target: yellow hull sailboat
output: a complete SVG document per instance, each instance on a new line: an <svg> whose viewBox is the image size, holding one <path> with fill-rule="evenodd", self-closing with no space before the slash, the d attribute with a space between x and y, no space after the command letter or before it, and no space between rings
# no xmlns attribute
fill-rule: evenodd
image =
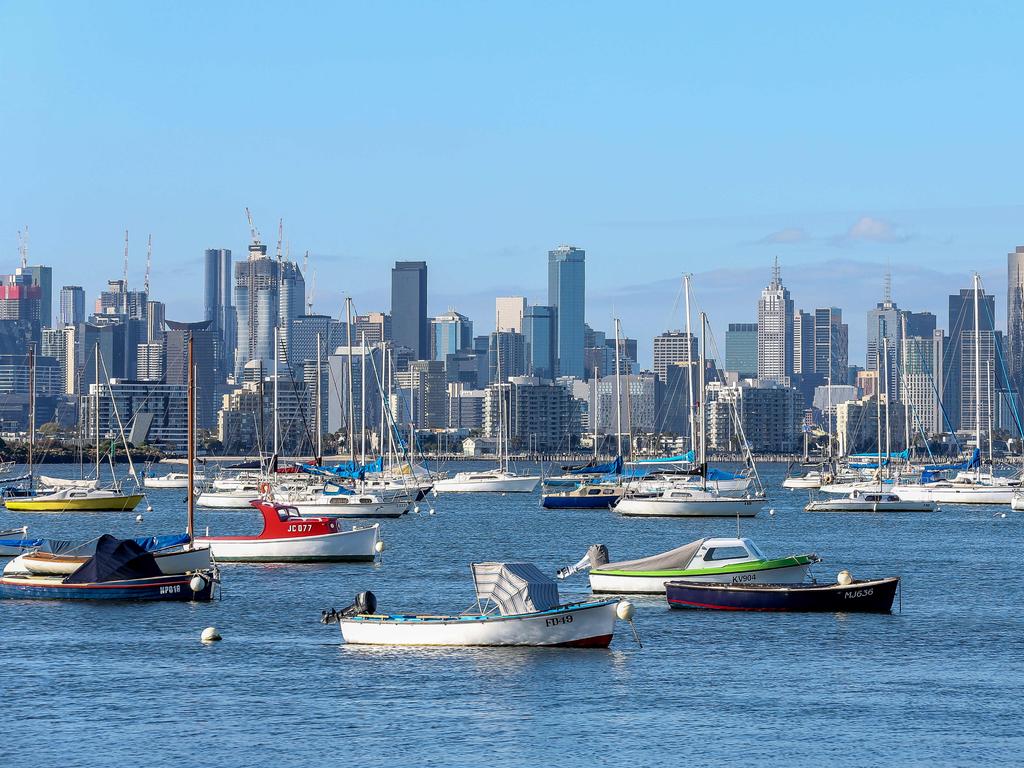
<svg viewBox="0 0 1024 768"><path fill-rule="evenodd" d="M113 490L66 488L51 493L33 496L8 498L4 504L9 511L35 512L98 511L132 511L144 497L140 494L124 494Z"/></svg>

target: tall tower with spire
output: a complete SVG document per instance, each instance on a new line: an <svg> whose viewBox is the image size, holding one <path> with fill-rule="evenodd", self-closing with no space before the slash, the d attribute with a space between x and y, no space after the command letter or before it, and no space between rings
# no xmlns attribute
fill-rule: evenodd
<svg viewBox="0 0 1024 768"><path fill-rule="evenodd" d="M794 361L794 305L788 289L783 286L781 279L781 271L777 256L773 263L771 283L762 291L758 304L758 378L788 384L793 373Z"/></svg>

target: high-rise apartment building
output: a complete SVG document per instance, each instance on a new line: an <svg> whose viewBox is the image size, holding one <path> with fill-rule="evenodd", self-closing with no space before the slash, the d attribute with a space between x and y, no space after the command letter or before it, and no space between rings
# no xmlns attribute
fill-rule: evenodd
<svg viewBox="0 0 1024 768"><path fill-rule="evenodd" d="M412 351L412 359L423 360L430 357L430 329L427 313L427 264L423 261L397 261L392 271L392 297L391 301L392 335L397 345L406 347Z"/></svg>
<svg viewBox="0 0 1024 768"><path fill-rule="evenodd" d="M390 314L378 312L372 312L365 315L355 316L352 337L353 344L362 343L364 339L367 345L373 345L392 340L392 323ZM346 344L345 334L341 333L341 337Z"/></svg>
<svg viewBox="0 0 1024 768"><path fill-rule="evenodd" d="M218 386L221 382L217 352L217 339L210 320L190 323L166 321L167 329L165 335L165 379L168 384L188 385L188 340L191 335L193 342L193 360L196 376L196 420L198 428L213 429L217 423L218 397Z"/></svg>
<svg viewBox="0 0 1024 768"><path fill-rule="evenodd" d="M503 331L522 332L523 319L527 308L527 302L525 297L497 297L495 301L496 309L496 315L495 330Z"/></svg>
<svg viewBox="0 0 1024 768"><path fill-rule="evenodd" d="M32 284L40 289L40 320L42 327L47 328L53 324L52 295L52 267L37 265L33 266L19 267L15 272L31 276Z"/></svg>
<svg viewBox="0 0 1024 768"><path fill-rule="evenodd" d="M137 345L136 350L137 361L136 368L136 377L137 381L156 382L163 380L165 373L164 345L160 343L145 343Z"/></svg>
<svg viewBox="0 0 1024 768"><path fill-rule="evenodd" d="M488 349L488 382L505 381L512 377L525 375L527 370L526 340L523 334L509 331L497 331L490 334Z"/></svg>
<svg viewBox="0 0 1024 768"><path fill-rule="evenodd" d="M907 336L900 358L901 378L901 402L910 409L912 434L936 435L945 431L942 409L943 395L943 357L945 345L945 336L941 330L934 330L930 336Z"/></svg>
<svg viewBox="0 0 1024 768"><path fill-rule="evenodd" d="M988 385L1000 390L1002 378L996 357L997 345L1000 341L994 328L995 298L992 294L978 293L978 323L979 333L975 335L975 289L969 288L949 297L949 334L943 365L945 380L943 388L945 410L952 429L970 431L975 430L976 376L980 376L982 395L981 403L982 429L986 430L990 415L994 419L994 397L985 390ZM980 358L980 366L975 366L975 337L979 339L977 352Z"/></svg>
<svg viewBox="0 0 1024 768"><path fill-rule="evenodd" d="M560 376L573 376L584 379L585 272L585 251L573 246L564 245L550 251L548 255L548 305L557 309L557 344Z"/></svg>
<svg viewBox="0 0 1024 768"><path fill-rule="evenodd" d="M61 325L77 325L85 321L85 292L81 286L62 286L60 294L60 304L59 321Z"/></svg>
<svg viewBox="0 0 1024 768"><path fill-rule="evenodd" d="M725 339L726 347L726 370L736 372L740 378L755 378L757 374L757 323L730 323L727 328Z"/></svg>
<svg viewBox="0 0 1024 768"><path fill-rule="evenodd" d="M794 373L794 311L793 302L788 289L783 286L778 261L776 258L770 284L762 291L758 306L758 379L788 384L789 378Z"/></svg>

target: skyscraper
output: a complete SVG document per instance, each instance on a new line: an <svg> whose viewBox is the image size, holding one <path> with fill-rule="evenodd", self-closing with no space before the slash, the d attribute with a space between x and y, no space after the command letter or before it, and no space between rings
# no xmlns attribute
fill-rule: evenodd
<svg viewBox="0 0 1024 768"><path fill-rule="evenodd" d="M1018 246L1014 251L1008 254L1007 332L1007 364L1011 390L1021 395L1024 391L1024 246Z"/></svg>
<svg viewBox="0 0 1024 768"><path fill-rule="evenodd" d="M679 330L672 330L661 333L653 339L653 371L663 384L667 382L666 371L669 365L679 363L684 364L698 360L698 348L696 336ZM614 350L614 339L612 345Z"/></svg>
<svg viewBox="0 0 1024 768"><path fill-rule="evenodd" d="M789 291L782 285L779 264L776 258L770 284L763 290L758 305L758 378L788 384L789 377L793 374L794 346L794 307Z"/></svg>
<svg viewBox="0 0 1024 768"><path fill-rule="evenodd" d="M557 330L558 372L560 376L573 376L584 379L585 274L585 251L572 246L564 245L549 251L548 268L548 304L557 310Z"/></svg>
<svg viewBox="0 0 1024 768"><path fill-rule="evenodd" d="M431 321L432 333L432 360L445 361L448 355L472 348L473 338L473 322L467 317L457 312L451 307L448 312L438 316Z"/></svg>
<svg viewBox="0 0 1024 768"><path fill-rule="evenodd" d="M543 379L554 379L557 374L557 336L556 313L554 307L543 305L534 305L527 308L522 321L522 331L526 341L527 369L528 374Z"/></svg>
<svg viewBox="0 0 1024 768"><path fill-rule="evenodd" d="M40 291L40 319L42 327L47 328L53 324L52 299L52 267L36 265L18 268L17 272L30 275L32 279L32 285L39 287Z"/></svg>
<svg viewBox="0 0 1024 768"><path fill-rule="evenodd" d="M427 314L427 264L423 261L397 261L392 271L392 300L391 304L392 336L397 345L406 347L412 350L413 359L428 359L430 352L430 329Z"/></svg>
<svg viewBox="0 0 1024 768"><path fill-rule="evenodd" d="M507 331L522 332L523 318L527 308L526 297L497 297L495 301L496 309L496 316L495 329L501 331Z"/></svg>
<svg viewBox="0 0 1024 768"><path fill-rule="evenodd" d="M63 286L60 293L60 323L65 326L70 325L79 325L85 321L85 298L84 289L80 286Z"/></svg>
<svg viewBox="0 0 1024 768"><path fill-rule="evenodd" d="M165 379L168 384L184 385L188 383L188 340L190 335L193 340L193 362L196 373L196 418L198 428L211 429L217 424L219 370L216 355L216 334L211 328L211 321L188 323L167 320L165 336Z"/></svg>
<svg viewBox="0 0 1024 768"><path fill-rule="evenodd" d="M726 370L736 372L740 378L754 378L757 374L757 323L732 323L728 325L726 336Z"/></svg>
<svg viewBox="0 0 1024 768"><path fill-rule="evenodd" d="M814 309L813 357L814 363L813 372L822 376L835 385L845 384L848 376L848 326L842 322L842 312L838 307Z"/></svg>
<svg viewBox="0 0 1024 768"><path fill-rule="evenodd" d="M204 295L205 319L211 322L210 329L217 338L221 369L225 374L233 369L233 360L236 344L236 320L233 302L232 257L230 249L206 249L204 257L205 274Z"/></svg>
<svg viewBox="0 0 1024 768"><path fill-rule="evenodd" d="M1002 379L996 363L996 333L994 327L995 299L993 295L981 293L978 297L978 312L980 368L975 372L974 289L969 287L949 296L949 332L947 350L943 363L946 379L943 386L944 406L951 428L973 431L975 427L975 376L981 376L982 402L982 426L985 430L991 410L989 401L995 399L988 394L987 387L1003 388L997 383Z"/></svg>
<svg viewBox="0 0 1024 768"><path fill-rule="evenodd" d="M802 310L797 310L794 315L793 348L793 373L806 375L814 372L814 320L811 314Z"/></svg>

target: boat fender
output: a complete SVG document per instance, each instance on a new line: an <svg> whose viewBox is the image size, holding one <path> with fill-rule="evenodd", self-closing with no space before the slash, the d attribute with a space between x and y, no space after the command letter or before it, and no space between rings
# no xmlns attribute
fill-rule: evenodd
<svg viewBox="0 0 1024 768"><path fill-rule="evenodd" d="M847 586L853 582L853 578L850 572L844 569L840 571L837 575L837 583L843 586Z"/></svg>
<svg viewBox="0 0 1024 768"><path fill-rule="evenodd" d="M635 607L629 600L621 600L616 607L616 614L618 618L624 621L631 621L635 615Z"/></svg>
<svg viewBox="0 0 1024 768"><path fill-rule="evenodd" d="M204 590L208 584L206 580L201 574L196 574L191 579L189 583L190 589L194 592L200 592Z"/></svg>
<svg viewBox="0 0 1024 768"><path fill-rule="evenodd" d="M265 496L269 496L271 492L271 484L266 481L262 481L259 486L259 490L260 494Z"/></svg>
<svg viewBox="0 0 1024 768"><path fill-rule="evenodd" d="M375 544L374 547L375 552L378 554L382 553L384 551L385 547L383 540L378 539Z"/></svg>

